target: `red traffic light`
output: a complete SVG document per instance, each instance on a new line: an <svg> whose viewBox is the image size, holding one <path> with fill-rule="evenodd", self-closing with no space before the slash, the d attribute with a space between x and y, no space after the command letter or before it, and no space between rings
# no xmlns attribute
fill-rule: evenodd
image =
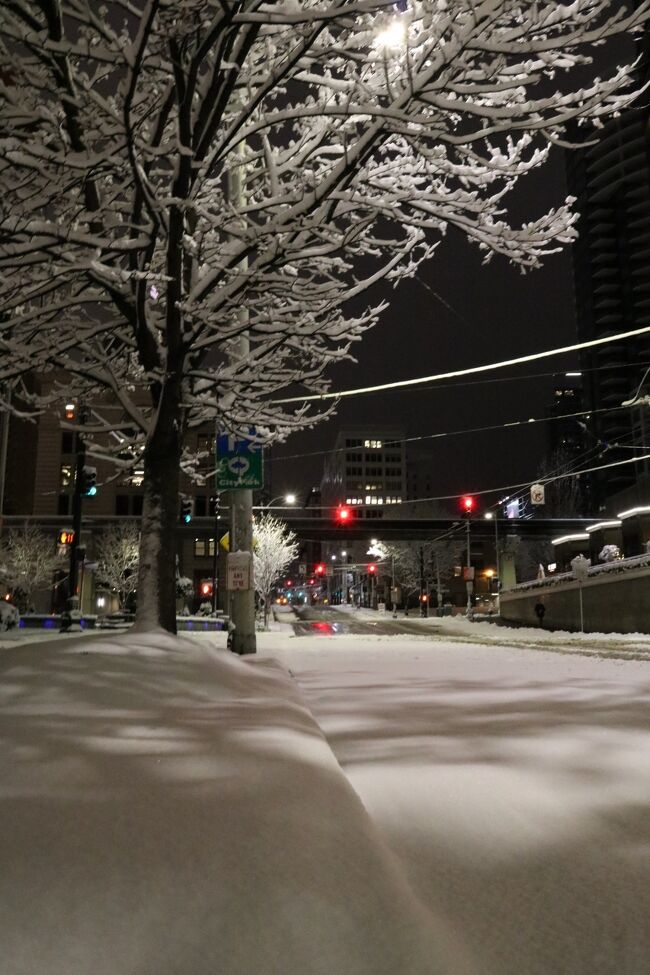
<svg viewBox="0 0 650 975"><path fill-rule="evenodd" d="M318 575L323 575L325 572L325 565L321 563L315 566L315 574Z"/></svg>
<svg viewBox="0 0 650 975"><path fill-rule="evenodd" d="M75 536L74 531L68 530L61 530L58 535L58 545L69 545L73 543Z"/></svg>
<svg viewBox="0 0 650 975"><path fill-rule="evenodd" d="M461 497L460 502L460 507L462 511L466 514L470 514L474 511L476 504L476 499L472 496L466 495Z"/></svg>
<svg viewBox="0 0 650 975"><path fill-rule="evenodd" d="M200 594L203 596L212 596L213 592L213 586L212 581L206 580L200 583Z"/></svg>
<svg viewBox="0 0 650 975"><path fill-rule="evenodd" d="M286 585L287 587L291 587L293 584L291 579L287 579L286 581Z"/></svg>
<svg viewBox="0 0 650 975"><path fill-rule="evenodd" d="M367 568L368 568L368 573L371 574L375 574L377 570L377 568L376 564L369 564Z"/></svg>
<svg viewBox="0 0 650 975"><path fill-rule="evenodd" d="M349 507L344 505L340 505L336 510L336 519L338 523L344 524L350 522L352 518L352 513Z"/></svg>

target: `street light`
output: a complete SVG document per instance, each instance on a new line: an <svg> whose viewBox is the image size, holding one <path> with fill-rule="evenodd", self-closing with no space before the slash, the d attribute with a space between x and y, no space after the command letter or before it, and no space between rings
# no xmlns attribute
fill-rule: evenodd
<svg viewBox="0 0 650 975"><path fill-rule="evenodd" d="M271 508L277 501L283 501L285 505L290 506L296 504L296 495L292 493L288 493L288 494L275 497L272 500L265 504L257 506L258 507L265 509Z"/></svg>

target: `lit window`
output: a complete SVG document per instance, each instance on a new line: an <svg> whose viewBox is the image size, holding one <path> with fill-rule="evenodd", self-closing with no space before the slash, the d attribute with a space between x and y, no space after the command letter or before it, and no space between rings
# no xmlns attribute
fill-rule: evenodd
<svg viewBox="0 0 650 975"><path fill-rule="evenodd" d="M194 553L195 557L204 557L206 554L206 550L205 539L195 538L194 543Z"/></svg>
<svg viewBox="0 0 650 975"><path fill-rule="evenodd" d="M144 482L144 470L135 470L130 480L132 487L140 487Z"/></svg>
<svg viewBox="0 0 650 975"><path fill-rule="evenodd" d="M61 488L65 488L69 487L72 483L72 465L62 465L60 472L60 480Z"/></svg>

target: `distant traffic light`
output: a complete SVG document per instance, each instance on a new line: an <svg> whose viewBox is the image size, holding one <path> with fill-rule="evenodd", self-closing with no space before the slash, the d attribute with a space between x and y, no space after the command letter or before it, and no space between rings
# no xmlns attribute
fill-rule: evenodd
<svg viewBox="0 0 650 975"><path fill-rule="evenodd" d="M476 500L474 496L469 495L465 495L460 498L460 507L462 512L466 515L471 515L475 509L476 505Z"/></svg>
<svg viewBox="0 0 650 975"><path fill-rule="evenodd" d="M367 568L368 573L372 575L376 574L377 570L377 565L375 564L369 564Z"/></svg>
<svg viewBox="0 0 650 975"><path fill-rule="evenodd" d="M349 506L341 505L336 509L336 521L340 524L344 524L349 523L352 519L352 512Z"/></svg>
<svg viewBox="0 0 650 975"><path fill-rule="evenodd" d="M211 580L202 580L200 584L200 595L204 597L211 597L213 594L213 584Z"/></svg>
<svg viewBox="0 0 650 975"><path fill-rule="evenodd" d="M321 576L325 574L325 565L321 563L320 563L315 566L315 570L314 570L316 575Z"/></svg>
<svg viewBox="0 0 650 975"><path fill-rule="evenodd" d="M181 498L180 508L181 520L185 525L191 523L194 511L194 503L192 499L188 498Z"/></svg>
<svg viewBox="0 0 650 975"><path fill-rule="evenodd" d="M97 493L97 473L96 468L84 466L81 475L81 494L86 497L94 497Z"/></svg>

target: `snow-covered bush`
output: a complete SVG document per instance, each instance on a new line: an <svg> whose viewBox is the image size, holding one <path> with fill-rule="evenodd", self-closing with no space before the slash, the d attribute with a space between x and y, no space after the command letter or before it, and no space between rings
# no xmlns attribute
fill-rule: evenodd
<svg viewBox="0 0 650 975"><path fill-rule="evenodd" d="M599 558L602 562L607 563L622 559L622 555L619 546L612 544L606 544L599 554Z"/></svg>

